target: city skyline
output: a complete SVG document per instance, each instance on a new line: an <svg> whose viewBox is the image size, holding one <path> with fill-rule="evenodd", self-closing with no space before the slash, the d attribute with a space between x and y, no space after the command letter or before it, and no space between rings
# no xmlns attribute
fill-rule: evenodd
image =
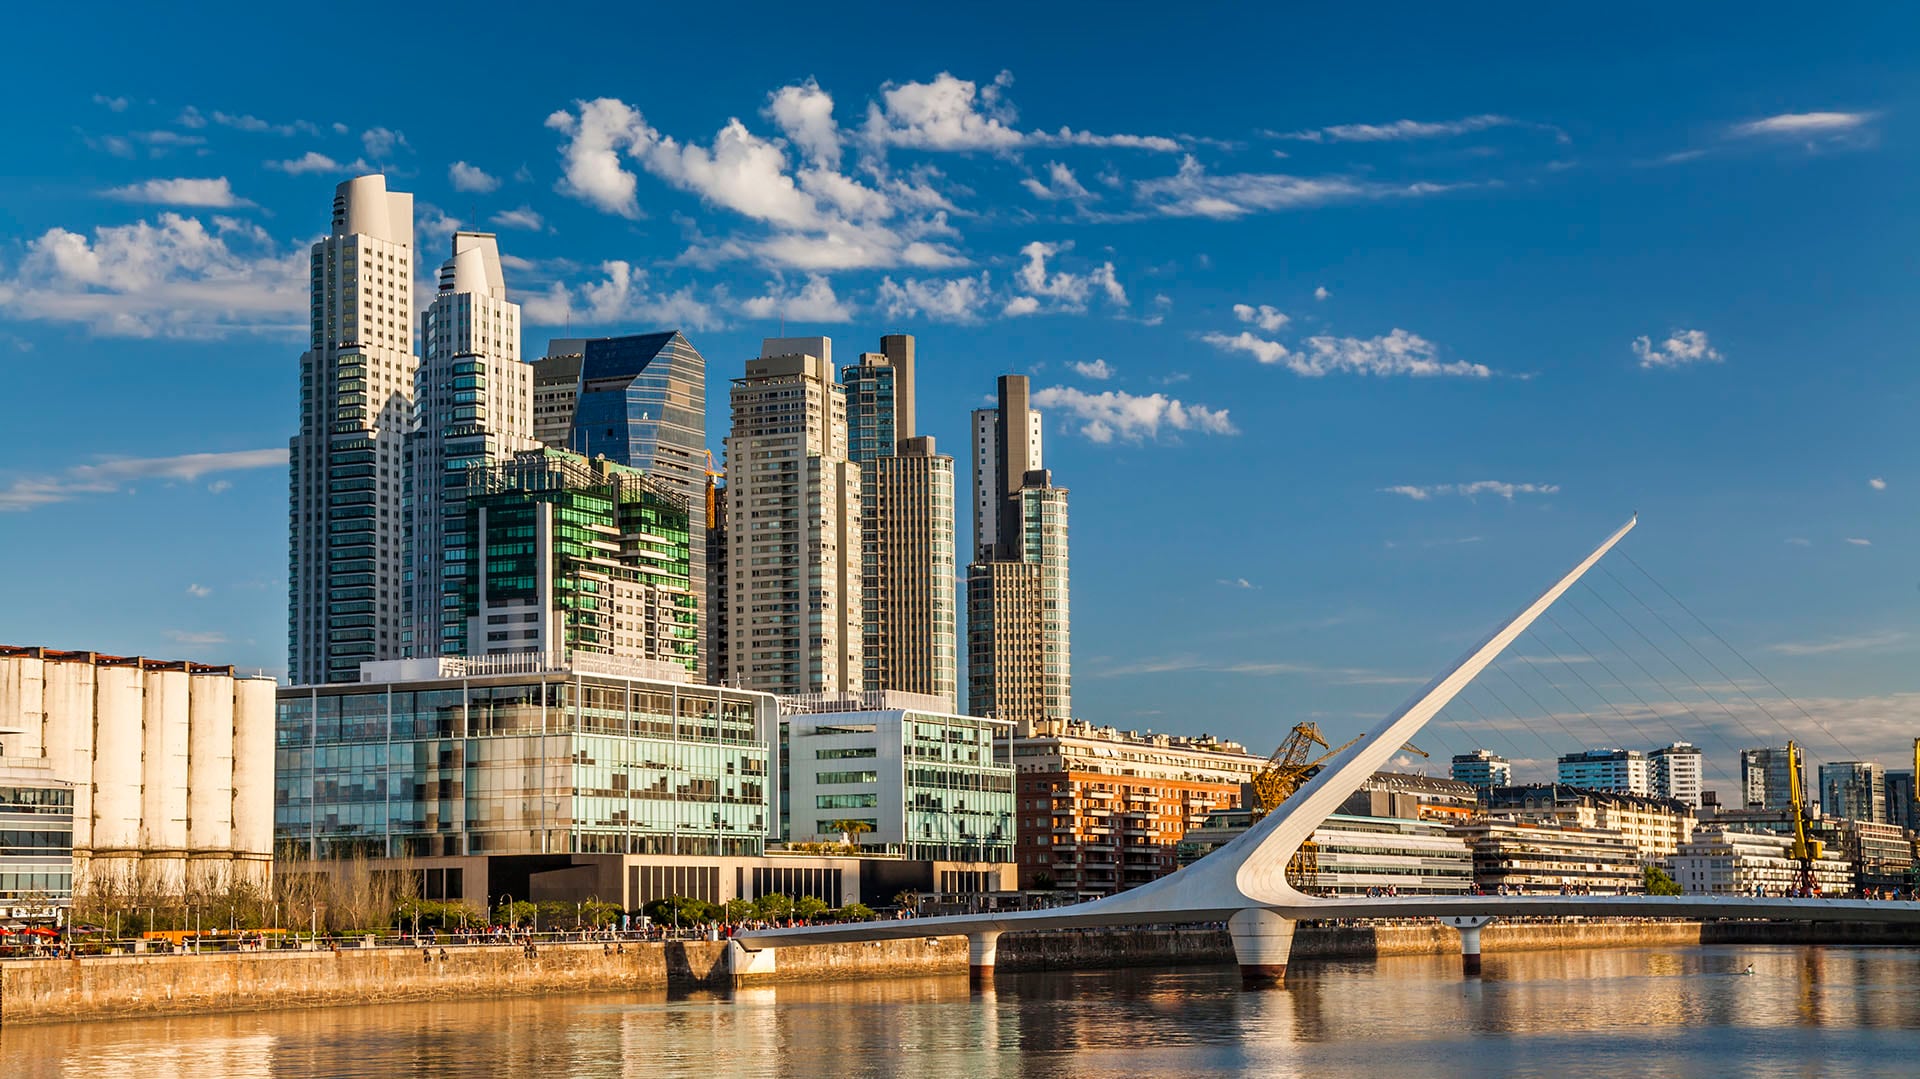
<svg viewBox="0 0 1920 1079"><path fill-rule="evenodd" d="M1047 462L1074 491L1075 712L1101 724L1223 734L1263 748L1303 717L1353 732L1384 712L1598 523L1646 512L1631 552L1856 751L1813 744L1813 757L1902 763L1920 700L1911 685L1914 526L1899 451L1917 378L1891 342L1910 223L1878 220L1911 156L1912 80L1866 63L1835 72L1838 38L1755 35L1682 68L1698 25L1639 52L1652 69L1688 73L1662 113L1544 84L1551 76L1499 52L1527 28L1470 47L1485 73L1457 72L1436 91L1354 86L1317 98L1338 63L1302 63L1277 94L1228 94L1199 121L1200 87L1162 105L1117 81L1089 94L1090 54L1053 69L1036 51L960 38L905 69L876 71L847 47L715 83L710 97L683 99L620 76L518 78L485 125L350 91L231 90L249 79L164 71L135 55L79 73L26 65L53 108L23 125L41 174L6 181L13 214L0 258L0 330L26 410L0 476L0 545L17 565L85 559L91 581L19 580L0 622L9 641L234 662L283 674L285 458L317 205L361 158L419 196L413 308L453 226L500 233L509 297L525 307L524 359L547 338L684 330L724 384L768 336L916 334L920 350L919 428L954 448L999 373L1028 373L1047 424ZM1182 544L1197 556L1139 575L1141 554ZM718 451L727 405L709 386L707 443ZM1723 766L1729 739L1686 729ZM146 556L127 558L125 521L138 519Z"/></svg>

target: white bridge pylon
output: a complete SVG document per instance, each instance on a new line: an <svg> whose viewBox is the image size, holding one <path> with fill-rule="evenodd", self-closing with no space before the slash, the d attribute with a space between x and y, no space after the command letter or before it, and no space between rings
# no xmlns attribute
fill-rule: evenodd
<svg viewBox="0 0 1920 1079"><path fill-rule="evenodd" d="M1920 903L1728 898L1716 896L1427 896L1386 899L1309 896L1286 880L1286 865L1319 825L1637 525L1637 515L1618 529L1573 568L1390 715L1384 724L1362 736L1277 808L1231 842L1170 875L1113 896L1050 909L751 931L737 935L729 954L736 976L772 972L774 948L792 946L962 935L970 938L970 967L976 978L991 974L998 939L1003 931L1227 921L1241 970L1250 982L1276 982L1284 973L1297 918L1437 917L1462 928L1468 972L1478 972L1480 926L1498 914L1672 917L1731 917L1920 922Z"/></svg>

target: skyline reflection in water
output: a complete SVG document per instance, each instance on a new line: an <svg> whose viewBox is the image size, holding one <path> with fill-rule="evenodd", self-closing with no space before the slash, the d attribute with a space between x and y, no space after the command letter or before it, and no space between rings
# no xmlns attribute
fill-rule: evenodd
<svg viewBox="0 0 1920 1079"><path fill-rule="evenodd" d="M1001 974L992 989L970 992L965 976L747 988L734 993L646 994L495 999L4 1028L0 1033L0 1075L8 1079L183 1076L193 1079L415 1075L496 1076L965 1076L1354 1075L1459 1076L1633 1073L1691 1076L1909 1075L1920 1071L1920 950L1856 948L1717 947L1487 954L1483 979L1463 979L1457 955L1295 964L1284 989L1244 993L1231 967Z"/></svg>

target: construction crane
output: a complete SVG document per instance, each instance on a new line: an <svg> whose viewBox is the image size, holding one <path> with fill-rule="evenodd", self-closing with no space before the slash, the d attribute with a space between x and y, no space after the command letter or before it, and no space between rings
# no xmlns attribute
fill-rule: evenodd
<svg viewBox="0 0 1920 1079"><path fill-rule="evenodd" d="M1324 762L1351 746L1365 735L1358 736L1337 747L1329 747L1315 723L1308 722L1295 725L1260 772L1253 777L1254 804L1250 808L1250 822L1256 822L1281 805L1310 778L1317 774ZM1427 753L1410 744L1405 749L1426 759ZM1315 746L1326 751L1313 758Z"/></svg>
<svg viewBox="0 0 1920 1079"><path fill-rule="evenodd" d="M1822 856L1822 846L1820 842L1809 837L1809 826L1800 751L1796 743L1790 740L1786 745L1789 779L1789 788L1794 836L1790 854L1798 865L1798 882L1803 895L1812 896L1816 894L1814 862ZM1920 745L1916 746L1916 759L1920 761Z"/></svg>

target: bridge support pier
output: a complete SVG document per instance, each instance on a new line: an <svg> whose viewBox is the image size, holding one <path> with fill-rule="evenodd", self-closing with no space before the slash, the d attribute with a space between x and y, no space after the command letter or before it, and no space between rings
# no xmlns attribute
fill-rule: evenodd
<svg viewBox="0 0 1920 1079"><path fill-rule="evenodd" d="M1278 986L1283 981L1295 928L1295 922L1265 908L1247 908L1237 912L1229 919L1228 926L1244 986L1250 988Z"/></svg>
<svg viewBox="0 0 1920 1079"><path fill-rule="evenodd" d="M1492 916L1453 916L1441 919L1444 923L1455 927L1460 933L1462 949L1462 969L1465 976L1478 977L1482 972L1481 937L1484 926L1493 920Z"/></svg>
<svg viewBox="0 0 1920 1079"><path fill-rule="evenodd" d="M1001 934L998 930L987 930L968 934L969 968L970 982L976 986L991 983L997 955L997 942Z"/></svg>

